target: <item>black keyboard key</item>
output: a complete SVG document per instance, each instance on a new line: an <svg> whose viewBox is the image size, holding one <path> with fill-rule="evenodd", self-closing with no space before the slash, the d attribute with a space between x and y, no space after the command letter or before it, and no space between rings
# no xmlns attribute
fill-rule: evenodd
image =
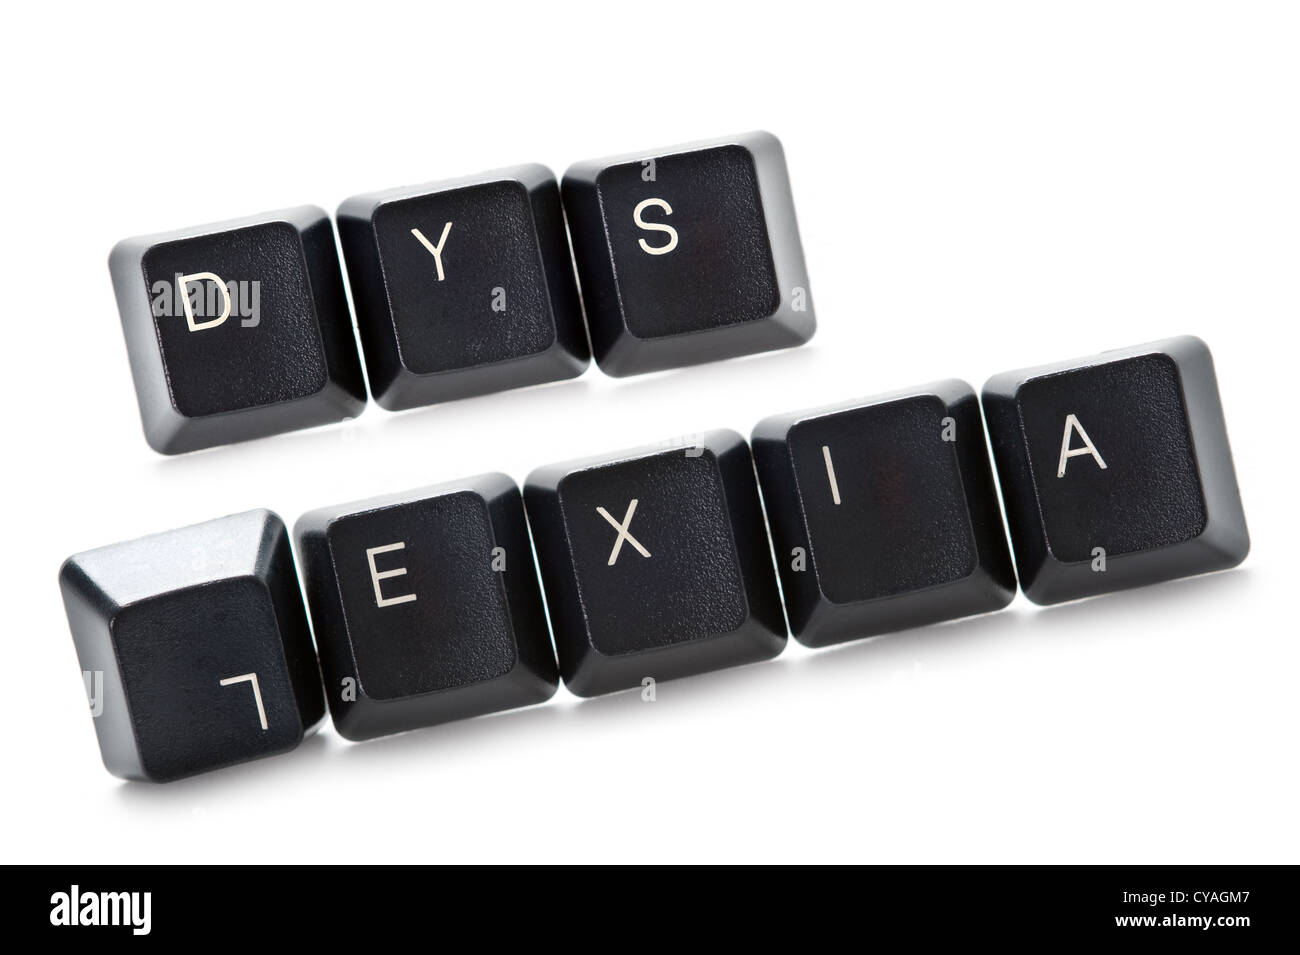
<svg viewBox="0 0 1300 955"><path fill-rule="evenodd" d="M337 421L359 414L367 400L330 219L322 209L306 206L236 220L123 240L113 249L109 260L147 442L160 453L178 453Z"/></svg>
<svg viewBox="0 0 1300 955"><path fill-rule="evenodd" d="M622 376L798 345L812 337L815 321L783 151L772 134L757 132L735 137L574 164L564 175L563 190L595 358L604 373Z"/></svg>
<svg viewBox="0 0 1300 955"><path fill-rule="evenodd" d="M541 165L524 165L461 179L356 196L341 203L338 218L372 393L382 408L396 410L577 376L588 366L590 355L556 180L550 170Z"/></svg>
<svg viewBox="0 0 1300 955"><path fill-rule="evenodd" d="M784 649L786 634L748 446L735 432L716 430L688 446L646 448L539 468L525 482L525 499L537 549L562 674L567 687L577 695L588 696L772 657Z"/></svg>
<svg viewBox="0 0 1300 955"><path fill-rule="evenodd" d="M314 511L300 518L295 527L334 725L344 737L359 740L545 701L554 694L558 679L519 489L507 475L488 474L434 487Z"/></svg>
<svg viewBox="0 0 1300 955"><path fill-rule="evenodd" d="M1179 337L1072 361L997 375L985 385L983 400L1022 586L1030 599L1043 605L1234 566L1246 558L1249 543L1210 351L1197 337Z"/></svg>
<svg viewBox="0 0 1300 955"><path fill-rule="evenodd" d="M1004 608L1014 596L1016 583L997 498L976 394L964 381L948 380L896 393L810 411L778 415L761 421L753 431L753 450L775 548L791 631L803 644L815 647Z"/></svg>
<svg viewBox="0 0 1300 955"><path fill-rule="evenodd" d="M103 760L111 773L125 778L162 782L293 749L320 723L326 711L317 664L286 529L276 514L261 509L74 555L61 567L60 582L67 615L88 690Z"/></svg>

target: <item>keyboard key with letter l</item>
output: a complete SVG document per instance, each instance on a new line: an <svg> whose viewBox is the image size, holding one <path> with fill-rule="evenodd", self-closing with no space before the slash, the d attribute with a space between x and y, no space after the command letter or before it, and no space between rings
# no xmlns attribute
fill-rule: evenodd
<svg viewBox="0 0 1300 955"><path fill-rule="evenodd" d="M306 206L174 232L126 239L113 248L109 261L146 439L160 453L178 453L334 422L360 414L367 400L330 219L322 209Z"/></svg>
<svg viewBox="0 0 1300 955"><path fill-rule="evenodd" d="M334 725L344 737L359 740L545 701L553 695L559 682L519 489L507 475L488 474L434 487L314 511L301 517L295 527Z"/></svg>
<svg viewBox="0 0 1300 955"><path fill-rule="evenodd" d="M645 448L538 468L525 481L525 501L537 549L562 675L568 688L577 695L590 696L775 656L785 647L786 633L748 445L735 431L714 431L688 444Z"/></svg>
<svg viewBox="0 0 1300 955"><path fill-rule="evenodd" d="M564 175L563 192L595 358L602 371L616 377L794 346L806 342L814 333L815 321L784 155L779 141L767 132L756 133L575 164Z"/></svg>
<svg viewBox="0 0 1300 955"><path fill-rule="evenodd" d="M900 392L804 412L777 415L761 421L753 431L753 450L773 539L791 631L800 642L814 647L1001 609L1013 599L1016 583L996 493L977 396L965 381L947 380Z"/></svg>
<svg viewBox="0 0 1300 955"><path fill-rule="evenodd" d="M460 179L357 196L341 203L338 218L372 393L382 408L396 410L577 376L589 365L590 354L556 180L550 170L540 165L525 165Z"/></svg>
<svg viewBox="0 0 1300 955"><path fill-rule="evenodd" d="M162 782L293 749L323 720L325 709L321 681L287 533L278 516L262 509L73 555L61 568L59 583L85 681L103 759L110 773L129 779Z"/></svg>
<svg viewBox="0 0 1300 955"><path fill-rule="evenodd" d="M1249 551L1249 539L1229 445L1212 357L1204 341L1186 336L1104 353L1092 357L997 375L985 384L983 401L1022 587L1031 601L1048 604L1236 566Z"/></svg>

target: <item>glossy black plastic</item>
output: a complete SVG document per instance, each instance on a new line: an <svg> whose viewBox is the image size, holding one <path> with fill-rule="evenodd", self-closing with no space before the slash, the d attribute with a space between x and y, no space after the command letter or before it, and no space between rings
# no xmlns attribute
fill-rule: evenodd
<svg viewBox="0 0 1300 955"><path fill-rule="evenodd" d="M146 439L159 453L174 454L334 422L359 414L367 400L330 219L321 208L304 206L219 223L123 240L112 249L109 261Z"/></svg>
<svg viewBox="0 0 1300 955"><path fill-rule="evenodd" d="M333 722L343 737L359 740L545 701L554 694L558 679L519 489L508 476L487 474L433 487L313 511L300 518L295 527Z"/></svg>
<svg viewBox="0 0 1300 955"><path fill-rule="evenodd" d="M964 381L946 380L908 390L814 410L772 416L753 429L753 450L773 539L791 631L800 642L815 647L1004 608L1014 596L1016 582L998 503L976 394Z"/></svg>
<svg viewBox="0 0 1300 955"><path fill-rule="evenodd" d="M526 479L525 498L544 582L561 672L567 687L577 695L590 696L689 674L770 658L784 649L786 633L748 444L735 432L715 430L687 443L645 448L538 468Z"/></svg>
<svg viewBox="0 0 1300 955"><path fill-rule="evenodd" d="M623 376L799 345L813 336L815 321L783 149L771 133L755 133L577 163L566 171L562 186L595 359L604 373Z"/></svg>
<svg viewBox="0 0 1300 955"><path fill-rule="evenodd" d="M323 719L325 707L318 668L286 529L276 514L260 509L74 555L61 567L60 582L67 616L92 704L94 723L106 768L124 778L162 782L295 748Z"/></svg>
<svg viewBox="0 0 1300 955"><path fill-rule="evenodd" d="M1050 365L1005 373L991 378L984 387L983 401L1022 587L1032 601L1048 604L1235 566L1249 553L1249 537L1235 474L1211 355L1203 340L1184 336Z"/></svg>
<svg viewBox="0 0 1300 955"><path fill-rule="evenodd" d="M589 365L590 355L556 180L550 169L533 163L459 179L356 196L341 203L337 217L373 396L381 407L396 410L577 376Z"/></svg>

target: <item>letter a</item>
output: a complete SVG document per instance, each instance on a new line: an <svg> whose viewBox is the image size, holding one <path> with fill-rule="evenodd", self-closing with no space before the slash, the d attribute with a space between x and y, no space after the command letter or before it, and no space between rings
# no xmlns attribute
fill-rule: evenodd
<svg viewBox="0 0 1300 955"><path fill-rule="evenodd" d="M1107 466L1082 425L1074 414L1068 414L1065 423L1057 474L1058 478L1065 477L1068 459L1074 457L1082 455L1091 455L1100 469L1104 470ZM1077 432L1084 443L1083 447L1070 449L1072 431Z"/></svg>
<svg viewBox="0 0 1300 955"><path fill-rule="evenodd" d="M69 914L70 910L70 900L67 893L59 892L51 896L52 907L50 917L50 925L66 926L70 924Z"/></svg>

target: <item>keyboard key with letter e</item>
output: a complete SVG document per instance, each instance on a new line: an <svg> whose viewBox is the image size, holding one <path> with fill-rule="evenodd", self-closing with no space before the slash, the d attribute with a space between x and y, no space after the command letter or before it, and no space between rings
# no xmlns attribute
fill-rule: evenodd
<svg viewBox="0 0 1300 955"><path fill-rule="evenodd" d="M295 527L334 725L344 737L359 740L546 701L559 683L519 488L507 475L489 474L442 485L313 511L300 518Z"/></svg>

